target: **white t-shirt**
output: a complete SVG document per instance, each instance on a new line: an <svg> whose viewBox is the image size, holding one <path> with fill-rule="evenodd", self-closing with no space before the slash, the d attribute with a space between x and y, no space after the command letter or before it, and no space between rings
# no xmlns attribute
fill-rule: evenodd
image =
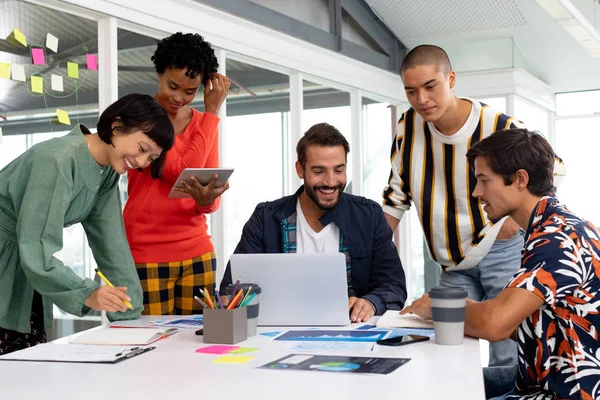
<svg viewBox="0 0 600 400"><path fill-rule="evenodd" d="M326 226L319 232L315 232L308 223L302 211L299 199L296 206L297 213L297 224L296 235L297 253L339 253L339 243L340 231L336 224L333 221Z"/></svg>

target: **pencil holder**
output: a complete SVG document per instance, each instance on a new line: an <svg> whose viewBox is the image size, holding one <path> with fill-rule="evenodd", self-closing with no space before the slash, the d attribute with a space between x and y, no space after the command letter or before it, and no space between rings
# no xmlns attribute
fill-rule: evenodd
<svg viewBox="0 0 600 400"><path fill-rule="evenodd" d="M231 310L205 308L203 311L203 330L204 328L203 339L204 343L231 344L235 344L243 341L247 339L247 311L245 307L240 308L235 308Z"/></svg>

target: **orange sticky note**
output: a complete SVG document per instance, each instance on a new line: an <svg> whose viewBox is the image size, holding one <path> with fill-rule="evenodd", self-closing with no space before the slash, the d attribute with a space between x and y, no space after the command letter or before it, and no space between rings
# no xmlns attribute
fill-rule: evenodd
<svg viewBox="0 0 600 400"><path fill-rule="evenodd" d="M38 93L43 94L44 89L43 88L43 78L39 76L31 76L31 91L35 93Z"/></svg>
<svg viewBox="0 0 600 400"><path fill-rule="evenodd" d="M8 63L0 62L0 78L7 79L11 78L10 77L10 64Z"/></svg>
<svg viewBox="0 0 600 400"><path fill-rule="evenodd" d="M70 119L67 112L64 110L60 109L56 109L56 113L57 115L58 121L60 124L71 125Z"/></svg>
<svg viewBox="0 0 600 400"><path fill-rule="evenodd" d="M77 63L67 62L68 77L76 79L79 79L78 67L79 67Z"/></svg>

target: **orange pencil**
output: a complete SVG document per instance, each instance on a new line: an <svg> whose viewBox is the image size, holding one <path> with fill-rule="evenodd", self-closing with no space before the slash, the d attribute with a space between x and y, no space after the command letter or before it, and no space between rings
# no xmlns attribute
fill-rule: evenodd
<svg viewBox="0 0 600 400"><path fill-rule="evenodd" d="M227 308L227 310L229 310L233 308L241 297L241 295L243 291L241 288L236 295L230 303Z"/></svg>
<svg viewBox="0 0 600 400"><path fill-rule="evenodd" d="M204 293L203 291L204 296L206 299L209 306L213 309L215 308L211 298L206 288L203 288Z"/></svg>

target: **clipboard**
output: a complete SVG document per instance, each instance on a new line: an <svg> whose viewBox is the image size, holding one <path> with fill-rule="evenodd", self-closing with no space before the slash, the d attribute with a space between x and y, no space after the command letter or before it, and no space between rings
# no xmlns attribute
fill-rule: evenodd
<svg viewBox="0 0 600 400"><path fill-rule="evenodd" d="M157 347L123 346L89 345L69 344L63 344L45 343L4 355L0 356L0 361L23 361L46 362L90 363L103 363L114 364L137 356L155 349Z"/></svg>

